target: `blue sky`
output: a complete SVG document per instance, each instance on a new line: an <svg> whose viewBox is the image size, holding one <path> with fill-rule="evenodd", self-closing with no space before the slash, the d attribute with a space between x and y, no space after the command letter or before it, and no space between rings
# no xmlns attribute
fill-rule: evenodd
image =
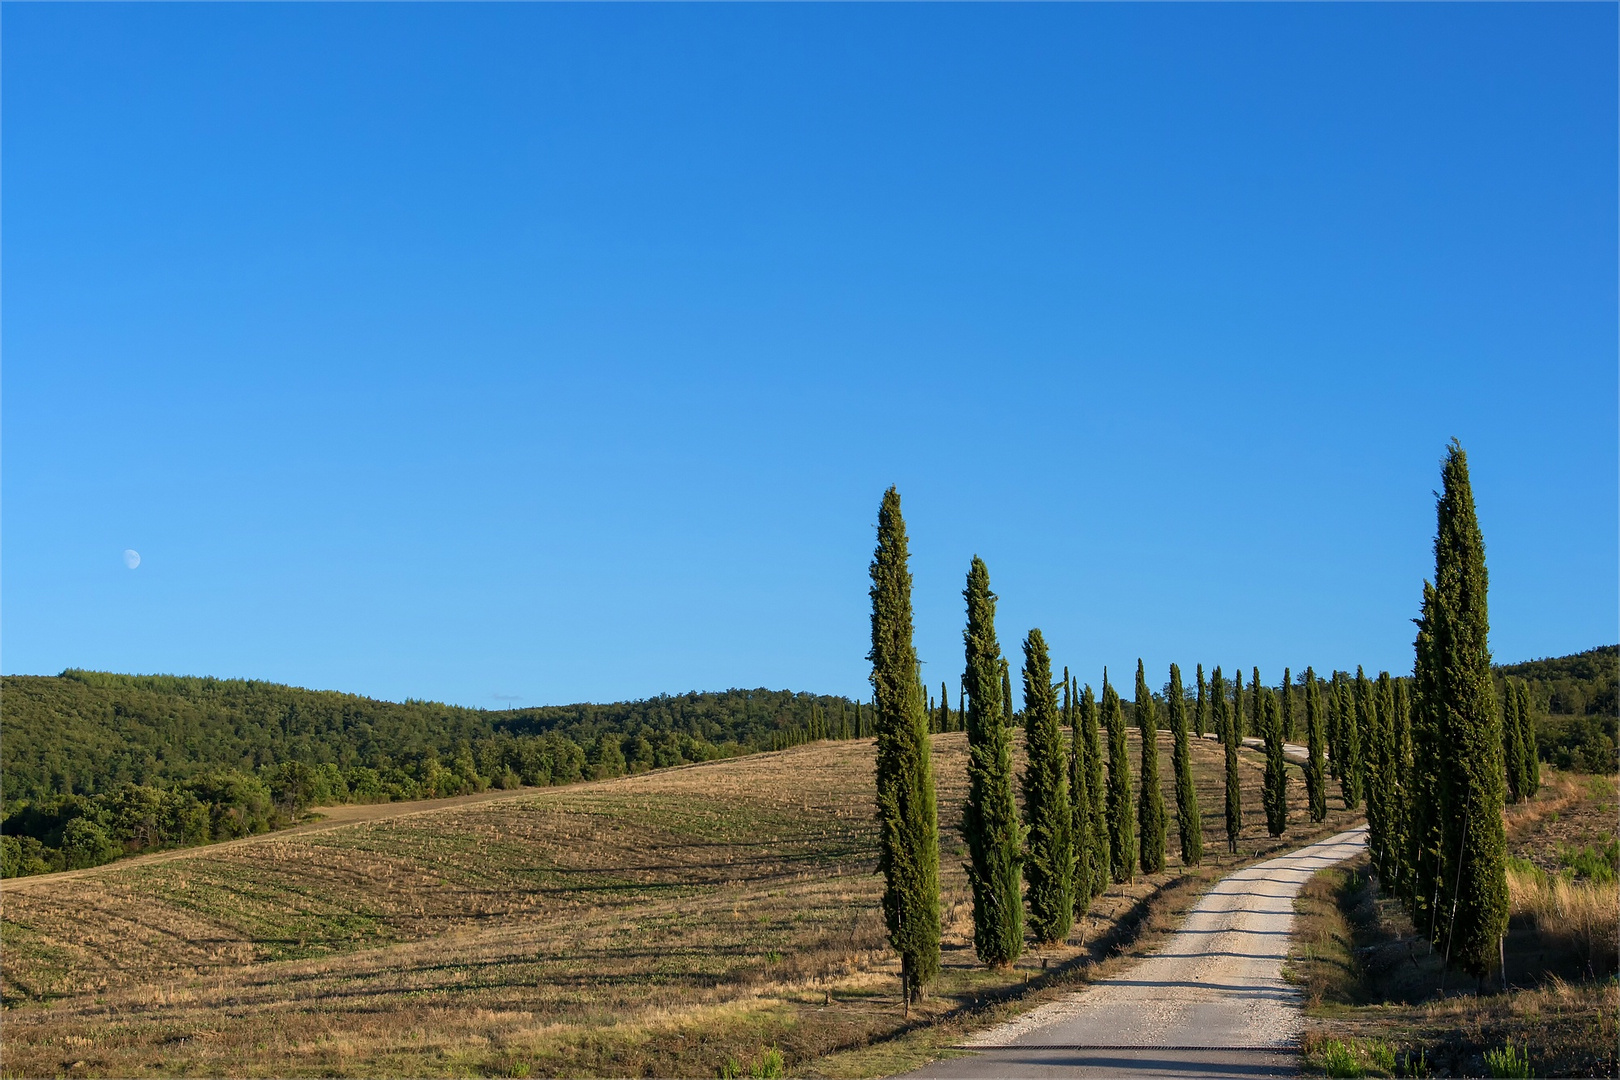
<svg viewBox="0 0 1620 1080"><path fill-rule="evenodd" d="M1180 664L1407 668L1421 580L1432 568L1433 494L1448 437L1467 447L1489 553L1494 652L1509 661L1616 641L1620 554L1615 5L766 6L8 5L3 8L3 670L47 674L69 667L236 676L493 707L756 685L866 694L867 566L882 489L898 483L911 533L919 647L931 683L959 681L963 578L974 552L989 562L1006 652L1034 625L1083 677Z"/></svg>

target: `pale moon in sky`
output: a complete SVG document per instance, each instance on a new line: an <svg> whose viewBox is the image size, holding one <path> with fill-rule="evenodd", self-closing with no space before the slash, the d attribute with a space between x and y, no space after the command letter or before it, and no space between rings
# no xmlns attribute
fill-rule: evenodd
<svg viewBox="0 0 1620 1080"><path fill-rule="evenodd" d="M123 559L124 563L128 569L133 570L139 566L141 561L141 557L139 553L132 549L126 549L123 553Z"/></svg>

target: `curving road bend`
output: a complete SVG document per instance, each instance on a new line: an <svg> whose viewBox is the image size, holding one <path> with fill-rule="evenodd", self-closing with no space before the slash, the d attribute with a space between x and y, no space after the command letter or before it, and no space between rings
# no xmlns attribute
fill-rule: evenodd
<svg viewBox="0 0 1620 1080"><path fill-rule="evenodd" d="M963 1046L977 1053L931 1064L909 1075L918 1078L1146 1076L1206 1077L1291 1076L1297 1072L1296 1042L1304 1022L1298 991L1281 978L1294 918L1293 901L1307 879L1319 870L1354 856L1366 848L1366 828L1360 827L1231 874L1201 899L1163 949L1120 973L976 1036Z"/></svg>

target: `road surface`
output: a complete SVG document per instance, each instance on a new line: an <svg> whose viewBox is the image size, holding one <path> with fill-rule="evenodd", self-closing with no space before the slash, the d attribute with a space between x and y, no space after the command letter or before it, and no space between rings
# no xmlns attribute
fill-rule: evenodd
<svg viewBox="0 0 1620 1080"><path fill-rule="evenodd" d="M976 1036L963 1046L976 1052L966 1056L935 1062L909 1076L937 1080L986 1077L1178 1076L1182 1077L1287 1076L1297 1073L1296 1042L1304 1021L1298 991L1281 978L1292 931L1294 898L1311 874L1364 851L1366 830L1360 827L1239 871L1222 880L1202 898L1163 949L1120 973Z"/></svg>

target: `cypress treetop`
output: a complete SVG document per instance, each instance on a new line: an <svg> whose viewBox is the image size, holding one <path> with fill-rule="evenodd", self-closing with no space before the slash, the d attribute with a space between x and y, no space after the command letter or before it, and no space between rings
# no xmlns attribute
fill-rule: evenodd
<svg viewBox="0 0 1620 1080"><path fill-rule="evenodd" d="M1203 739L1209 722L1206 679L1203 667L1200 662L1196 668L1197 695L1195 721L1195 728L1198 738Z"/></svg>

